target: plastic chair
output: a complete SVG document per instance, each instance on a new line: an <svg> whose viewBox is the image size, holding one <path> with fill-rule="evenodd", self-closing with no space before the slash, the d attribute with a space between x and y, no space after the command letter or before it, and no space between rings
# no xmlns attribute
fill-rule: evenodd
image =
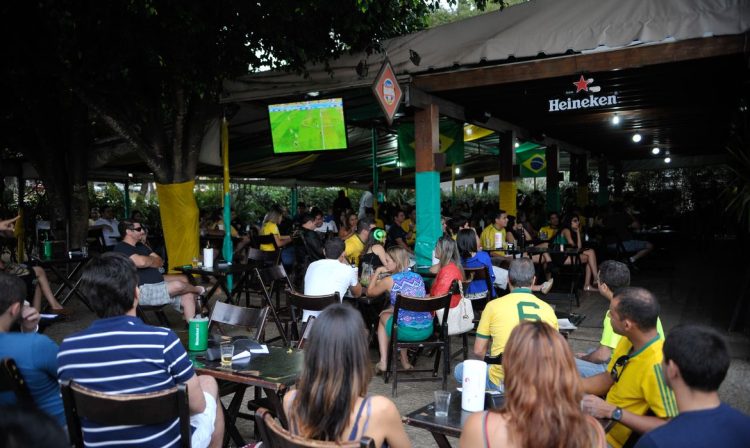
<svg viewBox="0 0 750 448"><path fill-rule="evenodd" d="M107 394L86 388L69 380L62 381L61 389L69 435L71 444L78 448L83 448L84 444L81 423L82 418L105 426L138 425L151 425L168 423L179 417L180 446L189 448L191 444L190 413L188 406L188 398L186 385L180 384L173 388L151 393L135 394Z"/></svg>
<svg viewBox="0 0 750 448"><path fill-rule="evenodd" d="M24 379L13 358L5 358L0 361L0 392L11 391L16 395L18 405L28 407L37 407Z"/></svg>

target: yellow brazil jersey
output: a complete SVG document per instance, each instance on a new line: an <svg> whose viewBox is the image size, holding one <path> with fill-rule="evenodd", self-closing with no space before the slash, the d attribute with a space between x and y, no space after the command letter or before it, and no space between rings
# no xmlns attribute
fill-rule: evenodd
<svg viewBox="0 0 750 448"><path fill-rule="evenodd" d="M414 244L416 239L416 229L415 225L414 228L413 232L411 227L414 225L409 217L402 222L401 227L406 233L412 232L410 237L406 240L407 245L411 245L410 246Z"/></svg>
<svg viewBox="0 0 750 448"><path fill-rule="evenodd" d="M260 235L280 235L278 227L276 223L268 221L264 224L260 232ZM275 247L271 244L260 244L260 250L263 251L273 252Z"/></svg>
<svg viewBox="0 0 750 448"><path fill-rule="evenodd" d="M610 389L606 397L606 402L638 415L645 415L649 412L658 417L663 418L676 416L678 411L674 395L672 391L666 384L663 374L661 364L663 357L662 349L664 340L662 336L658 335L637 352L630 353L633 347L629 339L622 337L613 353L607 371L611 372L617 360L626 355L630 356L624 367L617 367L619 378ZM616 448L621 448L626 442L633 430L619 423L614 425L607 434L607 443Z"/></svg>
<svg viewBox="0 0 750 448"><path fill-rule="evenodd" d="M477 337L487 339L492 337L491 355L496 356L504 352L505 345L513 329L523 320L541 320L558 329L558 322L554 311L550 305L534 296L528 288L515 288L511 294L489 301L482 313L477 330ZM489 370L489 376L491 381L496 384L500 384L504 376L502 365L492 365Z"/></svg>
<svg viewBox="0 0 750 448"><path fill-rule="evenodd" d="M480 236L480 240L482 245L482 249L487 252L494 251L496 247L495 242L495 234L499 232L502 236L503 246L506 240L506 231L504 228L499 230L497 229L491 224L485 228L482 232Z"/></svg>
<svg viewBox="0 0 750 448"><path fill-rule="evenodd" d="M354 265L359 266L359 259L362 252L364 248L364 244L360 239L359 235L356 234L351 237L345 240L345 255L349 263Z"/></svg>
<svg viewBox="0 0 750 448"><path fill-rule="evenodd" d="M608 310L605 314L605 317L603 321L603 328L602 335L600 341L600 345L606 346L612 349L616 348L622 336L614 332L611 324L611 320L610 315ZM657 331L659 335L661 335L662 339L665 338L663 327L660 318L657 318Z"/></svg>

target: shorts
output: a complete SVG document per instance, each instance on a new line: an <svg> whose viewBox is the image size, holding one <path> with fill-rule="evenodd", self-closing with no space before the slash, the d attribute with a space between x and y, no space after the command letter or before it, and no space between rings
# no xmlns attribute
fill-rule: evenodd
<svg viewBox="0 0 750 448"><path fill-rule="evenodd" d="M203 391L206 404L204 412L190 416L190 425L194 430L191 439L191 446L195 448L204 448L208 446L214 431L217 408L216 398L207 392Z"/></svg>
<svg viewBox="0 0 750 448"><path fill-rule="evenodd" d="M168 291L166 282L159 282L161 283L144 284L139 287L140 293L139 304L145 306L157 306L171 304L177 311L181 311L181 296L170 297Z"/></svg>
<svg viewBox="0 0 750 448"><path fill-rule="evenodd" d="M398 325L398 341L407 342L414 342L423 341L429 338L433 333L433 329L432 325L424 328L416 328L403 325ZM385 328L388 338L390 338L392 325L393 316L390 316L386 323Z"/></svg>

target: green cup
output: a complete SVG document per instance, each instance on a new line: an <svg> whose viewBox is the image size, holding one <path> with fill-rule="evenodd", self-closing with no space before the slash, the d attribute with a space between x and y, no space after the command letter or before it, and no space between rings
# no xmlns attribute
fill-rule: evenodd
<svg viewBox="0 0 750 448"><path fill-rule="evenodd" d="M50 241L44 241L43 244L43 257L46 259L51 259L52 257L52 242Z"/></svg>
<svg viewBox="0 0 750 448"><path fill-rule="evenodd" d="M188 351L206 351L208 344L208 318L202 317L197 317L189 320L188 331Z"/></svg>

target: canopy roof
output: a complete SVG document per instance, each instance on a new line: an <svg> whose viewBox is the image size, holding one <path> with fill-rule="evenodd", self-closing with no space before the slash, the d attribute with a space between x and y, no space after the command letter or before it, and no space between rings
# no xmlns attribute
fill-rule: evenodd
<svg viewBox="0 0 750 448"><path fill-rule="evenodd" d="M372 134L377 134L377 164L382 167L380 176L391 184L413 185L413 171L396 169L396 125L388 127L369 89L386 55L408 92L424 92L442 104L439 111L459 120L482 124L472 118L489 113L494 130L513 129L524 141L528 138L543 144L559 143L561 148L624 161L625 168L654 169L665 164L649 155L653 145L672 150L674 166L724 162L721 148L743 93L747 95L750 77L747 64L750 3L744 0L533 0L526 3L382 42L384 53L346 55L330 63L330 71L321 65L309 67L307 76L283 72L264 72L226 81L223 102L239 105L230 123L230 162L232 175L281 182L295 180L340 185L355 182L365 186L372 178ZM348 150L279 156L273 154L267 112L269 103L301 100L309 92L319 92L321 97L343 96L350 144ZM600 107L549 112L549 101L566 96L583 74L602 90L600 95L617 95L618 102ZM466 162L460 167L464 178L497 174L497 133L466 144ZM218 131L208 134L201 156L200 174L219 174ZM133 156L125 156L106 167L130 171L144 170L144 165ZM409 96L397 115L396 123L412 120L414 100ZM568 155L564 151L560 157L561 170L568 167ZM609 121L616 112L623 122L614 128ZM638 130L645 138L635 145L630 138ZM444 172L443 180L450 178L449 170Z"/></svg>

